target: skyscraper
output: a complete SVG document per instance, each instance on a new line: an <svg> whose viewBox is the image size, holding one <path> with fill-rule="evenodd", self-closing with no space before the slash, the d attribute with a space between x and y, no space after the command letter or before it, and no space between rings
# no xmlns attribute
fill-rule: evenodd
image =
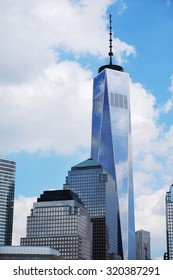
<svg viewBox="0 0 173 280"><path fill-rule="evenodd" d="M149 260L151 259L150 252L150 232L142 230L138 230L137 232L136 230L136 259L139 260Z"/></svg>
<svg viewBox="0 0 173 280"><path fill-rule="evenodd" d="M113 55L112 48L112 38L111 15L110 16L110 50L109 54L110 60L109 64L100 67L98 75L94 78L93 91L92 131L91 148L91 157L105 168L112 176L116 183L115 186L118 196L119 218L122 241L122 247L124 259L135 259L136 255L135 240L134 211L133 177L132 162L132 149L131 130L130 107L130 82L128 73L125 73L122 67L117 65L112 64L112 59Z"/></svg>
<svg viewBox="0 0 173 280"><path fill-rule="evenodd" d="M172 260L173 260L173 183L170 187L170 189L166 194L166 228L167 246L167 253L165 255L165 259Z"/></svg>
<svg viewBox="0 0 173 280"><path fill-rule="evenodd" d="M105 259L118 259L122 258L122 248L120 240L121 240L118 224L118 203L117 194L115 188L115 182L111 175L99 164L91 158L72 167L68 174L66 178L66 182L64 185L64 189L68 189L72 190L79 195L86 208L88 209L93 228L93 238L92 259L98 260Z"/></svg>
<svg viewBox="0 0 173 280"><path fill-rule="evenodd" d="M91 247L92 231L91 224L88 212L79 198L76 194L69 190L58 190L54 191L46 191L38 198L36 204L35 202L31 211L31 215L27 217L27 230L26 237L21 239L21 246L47 246L58 250L63 260L64 259L71 259L76 260L81 259L91 259Z"/></svg>
<svg viewBox="0 0 173 280"><path fill-rule="evenodd" d="M16 162L4 159L0 159L0 245L11 245L12 241L13 216L14 200L15 176Z"/></svg>

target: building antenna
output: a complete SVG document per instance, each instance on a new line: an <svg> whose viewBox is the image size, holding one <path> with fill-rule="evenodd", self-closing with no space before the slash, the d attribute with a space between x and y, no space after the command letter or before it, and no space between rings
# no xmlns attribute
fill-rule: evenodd
<svg viewBox="0 0 173 280"><path fill-rule="evenodd" d="M112 48L112 17L110 12L110 30L109 34L110 36L109 41L110 43L109 48L110 50L108 54L110 58L109 63L111 66L112 64L112 59L113 55Z"/></svg>
<svg viewBox="0 0 173 280"><path fill-rule="evenodd" d="M109 62L108 62L109 64L104 65L100 67L99 66L98 73L99 73L105 69L110 69L118 71L124 72L124 71L123 67L122 67L118 65L113 64L113 57L114 55L112 49L113 48L112 43L113 39L112 41L112 16L110 12L109 23L110 23L109 30L109 52L108 54L109 58Z"/></svg>

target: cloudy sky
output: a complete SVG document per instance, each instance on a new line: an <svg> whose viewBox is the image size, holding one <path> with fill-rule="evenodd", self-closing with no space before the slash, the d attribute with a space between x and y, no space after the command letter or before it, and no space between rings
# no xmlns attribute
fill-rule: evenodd
<svg viewBox="0 0 173 280"><path fill-rule="evenodd" d="M109 38L108 23L110 10L112 14L113 30L114 62L124 67L125 71L130 74L131 82L131 101L133 146L136 230L141 229L150 231L152 259L161 258L166 250L165 229L165 194L173 180L172 168L173 164L173 69L172 65L173 49L173 0L94 0L26 0L1 0L0 5L0 117L0 157L15 160L17 165L16 176L14 230L13 244L19 244L20 237L25 236L26 215L30 213L33 201L46 189L61 189L68 171L72 166L90 157L91 114L92 106L92 86L93 78L97 73L98 67L108 62L108 52Z"/></svg>

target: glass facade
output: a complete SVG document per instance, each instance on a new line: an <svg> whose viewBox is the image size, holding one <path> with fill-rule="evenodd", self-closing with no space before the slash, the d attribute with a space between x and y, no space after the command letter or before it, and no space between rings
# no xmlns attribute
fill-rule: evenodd
<svg viewBox="0 0 173 280"><path fill-rule="evenodd" d="M122 251L123 259L136 259L135 237L134 214L134 202L133 185L132 154L131 131L129 91L129 74L122 71L117 71L113 69L104 68L94 79L93 90L93 101L92 124L92 132L91 157L102 165L112 176L115 181L115 187L118 194L118 206L115 204L114 208L117 213L116 207L118 207L119 215L119 228L122 247Z"/></svg>
<svg viewBox="0 0 173 280"><path fill-rule="evenodd" d="M26 238L21 238L21 246L47 246L56 249L60 252L62 259L91 259L91 253L92 231L91 224L88 212L77 195L70 191L47 191L43 193L34 205L33 209L31 211L31 215L27 219L27 227Z"/></svg>
<svg viewBox="0 0 173 280"><path fill-rule="evenodd" d="M171 185L169 192L166 193L166 224L167 242L167 248L166 259L173 260L173 185Z"/></svg>
<svg viewBox="0 0 173 280"><path fill-rule="evenodd" d="M117 194L115 188L115 182L111 175L99 164L95 160L89 159L71 168L66 178L66 182L64 185L64 189L69 189L75 191L81 199L87 209L88 209L93 228L93 238L92 259L95 259L99 260L104 259L119 259L122 257L118 253L121 251L118 245L119 234L118 229L118 205Z"/></svg>
<svg viewBox="0 0 173 280"><path fill-rule="evenodd" d="M16 165L14 161L4 160L6 159L0 159L0 245L11 245L12 241L12 237L13 217L14 199L15 179L15 173Z"/></svg>

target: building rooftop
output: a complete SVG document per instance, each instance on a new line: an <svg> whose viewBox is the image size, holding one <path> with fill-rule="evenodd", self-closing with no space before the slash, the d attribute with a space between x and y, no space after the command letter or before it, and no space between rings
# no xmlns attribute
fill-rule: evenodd
<svg viewBox="0 0 173 280"><path fill-rule="evenodd" d="M73 200L74 200L82 204L83 205L82 201L81 200L77 194L70 190L51 190L49 191L44 191L43 194L40 195L40 198L37 199L37 202L43 202L56 201Z"/></svg>
<svg viewBox="0 0 173 280"><path fill-rule="evenodd" d="M31 256L51 256L55 258L56 259L60 259L61 257L59 251L55 249L49 247L41 246L0 246L0 259L2 259L2 256L6 256L5 255L9 256L9 260L11 255L16 256L16 258L20 256L28 256L30 260L31 258L32 260Z"/></svg>
<svg viewBox="0 0 173 280"><path fill-rule="evenodd" d="M88 159L76 165L71 168L72 171L77 170L83 170L87 169L85 170L92 169L96 169L100 168L98 169L102 168L105 174L109 174L107 170L105 168L104 169L102 165L91 158Z"/></svg>
<svg viewBox="0 0 173 280"><path fill-rule="evenodd" d="M109 65L111 64L107 64L105 65L104 65L100 67L99 68L98 73L102 72L103 70L108 68L109 69L118 71L123 72L124 72L124 71L123 67L122 67L118 65L113 64Z"/></svg>
<svg viewBox="0 0 173 280"><path fill-rule="evenodd" d="M74 170L88 168L86 169L93 168L91 169L96 168L101 168L102 166L102 165L98 163L94 160L91 158L88 159L72 167L71 169Z"/></svg>

